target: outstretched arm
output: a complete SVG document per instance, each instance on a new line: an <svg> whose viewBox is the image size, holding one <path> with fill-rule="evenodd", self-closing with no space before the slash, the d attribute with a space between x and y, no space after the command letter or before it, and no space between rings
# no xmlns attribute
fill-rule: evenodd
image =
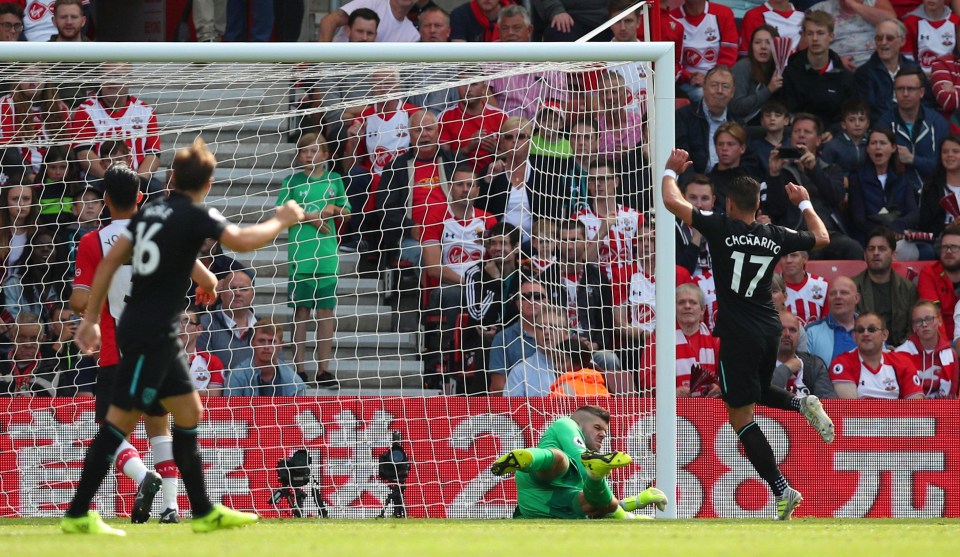
<svg viewBox="0 0 960 557"><path fill-rule="evenodd" d="M669 211L688 225L692 225L693 206L683 197L678 185L677 178L693 164L689 159L687 151L680 149L674 149L667 161L666 168L662 181L662 192L664 204Z"/></svg>
<svg viewBox="0 0 960 557"><path fill-rule="evenodd" d="M264 246L270 242L286 229L304 220L304 211L296 202L291 200L278 207L276 211L276 216L264 222L251 226L243 228L231 224L223 231L219 239L220 243L225 247L237 252L249 252Z"/></svg>
<svg viewBox="0 0 960 557"><path fill-rule="evenodd" d="M793 204L801 209L807 228L816 237L815 249L827 246L830 242L829 234L824 224L813 208L809 200L809 194L804 187L791 182L785 186L788 197Z"/></svg>

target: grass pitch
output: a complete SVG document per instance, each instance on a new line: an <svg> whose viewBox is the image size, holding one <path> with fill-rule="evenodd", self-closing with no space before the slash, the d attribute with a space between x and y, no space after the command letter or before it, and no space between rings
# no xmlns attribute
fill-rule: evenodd
<svg viewBox="0 0 960 557"><path fill-rule="evenodd" d="M763 520L602 521L462 520L269 520L243 529L195 535L187 525L133 525L121 520L108 521L127 530L127 538L62 535L55 519L0 519L0 547L6 556L107 557L127 556L132 557L301 557L305 556L390 557L548 557L568 554L587 557L680 556L737 557L802 555L806 557L874 557L887 556L932 557L955 554L960 547L960 521L944 519L918 520L861 520L800 519L785 523Z"/></svg>

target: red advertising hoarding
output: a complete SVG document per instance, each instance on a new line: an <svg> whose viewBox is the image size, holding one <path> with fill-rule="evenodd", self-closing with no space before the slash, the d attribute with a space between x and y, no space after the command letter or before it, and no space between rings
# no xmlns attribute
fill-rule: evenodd
<svg viewBox="0 0 960 557"><path fill-rule="evenodd" d="M404 496L408 511L413 517L510 517L516 496L513 480L494 477L487 468L505 450L533 445L549 422L586 402L571 399L435 398L210 398L200 435L208 486L214 498L236 508L256 511L265 516L289 515L287 504L273 505L272 495L279 487L276 463L301 447L313 457L312 474L330 517L372 517L380 513L390 489L377 475L377 458L390 447L391 431L401 431L412 466ZM960 517L960 409L956 401L827 401L825 405L837 425L836 442L827 446L798 413L758 411L758 422L767 434L785 475L806 499L795 515L827 517ZM0 516L60 516L73 491L87 443L96 431L92 403L68 399L0 399ZM773 500L741 452L719 401L678 399L678 505L680 517L773 517ZM595 402L612 410L611 447L634 455L634 464L611 477L616 495L635 494L655 481L653 446L655 426L651 399L615 398ZM94 503L104 515L128 515L135 489L130 480L112 473ZM142 428L132 440L150 463ZM316 515L318 505L308 496L304 512ZM181 509L189 505L181 493Z"/></svg>

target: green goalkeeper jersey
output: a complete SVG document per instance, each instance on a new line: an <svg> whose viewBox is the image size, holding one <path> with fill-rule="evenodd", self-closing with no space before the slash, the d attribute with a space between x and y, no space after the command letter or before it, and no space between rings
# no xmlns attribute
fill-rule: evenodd
<svg viewBox="0 0 960 557"><path fill-rule="evenodd" d="M545 482L532 473L518 473L515 477L518 494L518 517L535 518L584 518L583 512L576 502L580 492L583 488L583 478L587 475L579 457L586 449L583 433L577 423L569 417L557 419L545 432L537 447L543 449L558 449L566 455L570 465L565 473L549 482Z"/></svg>
<svg viewBox="0 0 960 557"><path fill-rule="evenodd" d="M289 229L289 253L290 275L316 275L337 276L339 269L338 243L336 225L333 219L327 219L329 231L325 233L311 223L303 223L295 225ZM313 179L301 171L284 179L278 199L277 205L281 205L291 199L297 201L307 213L319 213L330 204L351 209L345 193L345 187L341 177L338 173L331 171Z"/></svg>

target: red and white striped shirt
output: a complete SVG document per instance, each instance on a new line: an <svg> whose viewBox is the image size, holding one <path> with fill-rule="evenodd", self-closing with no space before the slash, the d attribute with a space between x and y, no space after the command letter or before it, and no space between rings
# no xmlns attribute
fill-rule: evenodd
<svg viewBox="0 0 960 557"><path fill-rule="evenodd" d="M956 28L960 21L960 16L953 14L949 7L944 7L944 18L937 21L930 21L922 4L903 18L903 23L907 28L908 36L901 53L910 58L915 59L924 71L930 74L935 58L951 54L956 44Z"/></svg>
<svg viewBox="0 0 960 557"><path fill-rule="evenodd" d="M448 208L442 219L437 219L427 223L424 227L422 241L424 245L435 243L441 244L442 254L442 263L462 277L468 268L481 261L485 253L485 247L483 241L486 232L496 224L495 216L474 207L472 217L462 220L455 218Z"/></svg>
<svg viewBox="0 0 960 557"><path fill-rule="evenodd" d="M827 294L829 285L827 281L821 277L807 273L804 279L801 283L786 282L786 307L803 322L810 323L820 319L828 313Z"/></svg>
<svg viewBox="0 0 960 557"><path fill-rule="evenodd" d="M358 118L363 124L363 134L359 145L360 151L367 155L362 160L365 167L369 169L372 173L378 175L396 158L403 154L410 146L409 122L410 116L422 108L405 102L400 104L398 110L386 112L377 109L377 105L370 105L361 112Z"/></svg>
<svg viewBox="0 0 960 557"><path fill-rule="evenodd" d="M745 56L750 52L750 43L754 30L761 25L768 25L777 29L779 36L792 39L792 50L796 51L800 43L804 13L794 9L793 4L787 11L777 11L766 1L761 5L748 10L743 17L740 29L740 55Z"/></svg>
<svg viewBox="0 0 960 557"><path fill-rule="evenodd" d="M161 147L157 117L153 109L145 103L128 94L127 103L115 110L110 110L94 97L87 98L74 112L66 128L73 138L73 149L80 151L91 148L98 152L101 144L109 140L124 140L133 159L134 169L137 169L147 154L159 155Z"/></svg>
<svg viewBox="0 0 960 557"><path fill-rule="evenodd" d="M921 389L926 398L957 398L957 381L960 370L956 356L949 343L945 339L941 339L937 347L932 350L924 350L918 337L915 333L896 349L897 353L906 354L912 361L920 382Z"/></svg>
<svg viewBox="0 0 960 557"><path fill-rule="evenodd" d="M610 268L612 264L624 265L632 263L635 259L636 247L639 232L644 220L643 216L638 211L623 205L617 205L617 215L616 222L609 227L606 238L599 241L599 263L606 273L608 277L612 277ZM580 221L586 229L586 237L589 242L597 241L601 226L601 218L588 208L573 215L573 219Z"/></svg>
<svg viewBox="0 0 960 557"><path fill-rule="evenodd" d="M683 51L681 55L682 72L681 82L689 80L690 73L705 73L717 65L722 64L732 67L737 62L738 34L734 15L731 9L721 4L706 1L703 13L695 16L687 14L683 5L674 9L669 14L683 26Z"/></svg>
<svg viewBox="0 0 960 557"><path fill-rule="evenodd" d="M876 369L872 368L861 359L858 348L835 357L831 365L831 379L835 382L854 383L857 387L858 398L885 399L905 399L917 394L922 394L921 381L910 358L906 354L884 351L881 355L881 363Z"/></svg>
<svg viewBox="0 0 960 557"><path fill-rule="evenodd" d="M934 60L931 65L931 79L932 89L939 107L944 114L948 117L960 107L960 59L951 52ZM951 129L951 132L959 131Z"/></svg>
<svg viewBox="0 0 960 557"><path fill-rule="evenodd" d="M466 115L464 101L442 112L439 118L440 136L440 143L450 151L458 154L462 149L464 144L480 136L492 135L498 133L501 126L507 117L504 111L486 104L478 115ZM476 171L480 170L493 161L493 154L478 144L477 150L468 154Z"/></svg>
<svg viewBox="0 0 960 557"><path fill-rule="evenodd" d="M701 290L704 294L706 309L705 318L706 324L711 332L715 328L718 312L718 305L715 281L711 271L707 270L693 278L694 282Z"/></svg>

